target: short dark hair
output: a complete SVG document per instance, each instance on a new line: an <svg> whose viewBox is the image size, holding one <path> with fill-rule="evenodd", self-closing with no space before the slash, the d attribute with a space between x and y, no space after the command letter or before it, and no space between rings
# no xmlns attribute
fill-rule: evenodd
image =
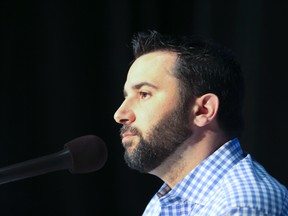
<svg viewBox="0 0 288 216"><path fill-rule="evenodd" d="M235 57L234 53L228 48L216 43L210 39L206 39L199 37L192 36L164 35L156 31L149 30L145 32L140 32L134 35L132 39L132 45L135 59L145 54L156 51L163 51L174 52L178 56L174 70L174 75L180 82L180 91L185 100L191 100L191 97L198 97L207 93L213 93L218 96L220 103L217 118L219 126L225 131L228 136L240 136L243 129L243 118L244 84L241 68Z"/></svg>

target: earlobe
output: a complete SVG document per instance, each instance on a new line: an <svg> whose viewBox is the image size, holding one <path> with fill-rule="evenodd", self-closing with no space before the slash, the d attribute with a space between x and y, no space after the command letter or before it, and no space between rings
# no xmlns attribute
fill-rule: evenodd
<svg viewBox="0 0 288 216"><path fill-rule="evenodd" d="M202 127L208 124L213 121L216 117L218 111L219 105L219 99L216 95L211 93L206 93L208 94L203 95L195 100L194 111L194 125L195 123L198 127Z"/></svg>

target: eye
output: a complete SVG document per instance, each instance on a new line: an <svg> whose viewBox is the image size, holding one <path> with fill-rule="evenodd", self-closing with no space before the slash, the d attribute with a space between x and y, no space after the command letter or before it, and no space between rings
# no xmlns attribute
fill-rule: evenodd
<svg viewBox="0 0 288 216"><path fill-rule="evenodd" d="M141 99L146 99L150 97L152 95L149 93L144 91L140 91L139 94Z"/></svg>

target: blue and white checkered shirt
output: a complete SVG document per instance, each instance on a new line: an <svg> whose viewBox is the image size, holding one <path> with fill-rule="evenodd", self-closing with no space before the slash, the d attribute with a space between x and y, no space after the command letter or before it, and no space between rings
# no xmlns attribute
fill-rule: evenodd
<svg viewBox="0 0 288 216"><path fill-rule="evenodd" d="M219 148L219 149L203 161L172 189L168 185L164 183L156 195L155 194L145 209L144 216L174 216L199 215L220 216L224 215L251 216L288 216L288 191L286 187L280 183L267 173L263 167L252 158L249 154L245 155L240 146L239 140L235 138Z"/></svg>

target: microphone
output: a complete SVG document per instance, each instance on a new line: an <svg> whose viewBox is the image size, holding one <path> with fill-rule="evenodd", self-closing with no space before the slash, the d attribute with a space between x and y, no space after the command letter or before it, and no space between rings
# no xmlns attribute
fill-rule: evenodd
<svg viewBox="0 0 288 216"><path fill-rule="evenodd" d="M68 169L72 174L87 173L91 172L96 171L102 168L106 162L107 158L107 149L104 141L100 138L94 135L86 135L72 140L65 144L63 150L55 153L12 165L0 169L0 184L2 184L26 178L44 174L55 171Z"/></svg>

